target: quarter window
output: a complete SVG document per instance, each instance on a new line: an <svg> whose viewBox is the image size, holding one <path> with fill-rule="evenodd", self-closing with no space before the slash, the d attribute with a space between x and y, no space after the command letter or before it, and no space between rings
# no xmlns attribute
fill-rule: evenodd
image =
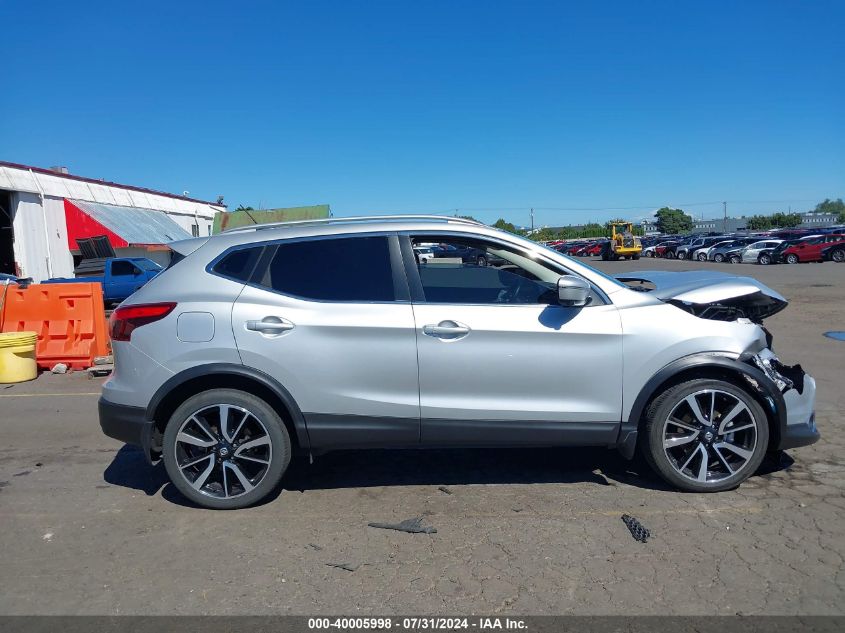
<svg viewBox="0 0 845 633"><path fill-rule="evenodd" d="M267 269L259 280L261 285L282 293L312 300L358 302L386 302L395 300L393 277L390 260L388 238L383 236L317 239L279 244Z"/></svg>
<svg viewBox="0 0 845 633"><path fill-rule="evenodd" d="M223 276L236 280L245 282L249 280L252 274L263 247L253 247L251 248L241 248L230 253L214 266L214 272Z"/></svg>

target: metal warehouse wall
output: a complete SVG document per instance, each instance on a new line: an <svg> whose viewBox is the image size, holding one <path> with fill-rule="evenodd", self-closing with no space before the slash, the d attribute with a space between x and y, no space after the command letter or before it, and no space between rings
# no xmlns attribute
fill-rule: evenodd
<svg viewBox="0 0 845 633"><path fill-rule="evenodd" d="M43 207L39 194L17 192L12 194L13 229L15 238L14 250L16 262L20 265L22 277L31 277L37 281L52 277L73 275L73 259L67 245L67 233L63 199L45 195Z"/></svg>
<svg viewBox="0 0 845 633"><path fill-rule="evenodd" d="M198 201L112 183L76 179L58 174L45 173L35 168L7 163L0 165L0 188L11 192L11 211L15 238L14 255L22 275L39 281L52 277L73 275L73 259L67 241L67 230L63 199L75 199L113 205L157 210L166 214L189 233L207 236L211 234L215 214L226 207ZM167 259L166 254L155 253L151 258L159 262ZM151 256L139 251L138 255Z"/></svg>

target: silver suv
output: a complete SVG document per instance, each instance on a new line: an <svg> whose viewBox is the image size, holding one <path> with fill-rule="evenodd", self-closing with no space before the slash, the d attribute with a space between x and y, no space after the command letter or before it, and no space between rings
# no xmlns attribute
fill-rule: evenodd
<svg viewBox="0 0 845 633"><path fill-rule="evenodd" d="M752 279L716 273L632 273L616 279L531 241L470 221L431 215L337 219L257 226L175 243L170 267L129 298L113 313L111 325L116 371L105 384L98 409L105 434L142 447L151 462L161 458L174 485L193 502L210 508L239 508L258 502L279 484L294 451L308 455L348 448L491 446L600 446L617 448L627 459L638 449L662 479L685 491L720 491L737 486L757 469L766 452L809 444L819 439L814 422L815 382L797 366L784 366L771 351L771 338L759 322L787 305L781 296ZM487 254L482 258L421 257L419 245L437 243Z"/></svg>

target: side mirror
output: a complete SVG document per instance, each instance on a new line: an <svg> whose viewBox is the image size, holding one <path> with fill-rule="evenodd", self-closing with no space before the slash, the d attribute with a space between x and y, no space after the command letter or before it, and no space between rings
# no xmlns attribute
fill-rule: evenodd
<svg viewBox="0 0 845 633"><path fill-rule="evenodd" d="M557 282L558 296L560 305L570 307L581 307L587 304L591 287L588 283L581 278L569 275L565 275L560 277Z"/></svg>

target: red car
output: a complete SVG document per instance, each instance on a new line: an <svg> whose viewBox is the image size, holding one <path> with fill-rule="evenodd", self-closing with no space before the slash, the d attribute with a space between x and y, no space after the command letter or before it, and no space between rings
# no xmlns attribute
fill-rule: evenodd
<svg viewBox="0 0 845 633"><path fill-rule="evenodd" d="M819 262L823 261L822 251L830 246L842 243L845 244L845 234L828 234L803 242L798 243L788 247L780 255L780 260L790 264L802 262Z"/></svg>
<svg viewBox="0 0 845 633"><path fill-rule="evenodd" d="M603 241L599 241L591 244L584 249L582 253L585 256L595 256L600 255L604 243Z"/></svg>
<svg viewBox="0 0 845 633"><path fill-rule="evenodd" d="M674 241L669 241L657 245L654 250L654 257L665 257L667 249L678 245L678 242Z"/></svg>

